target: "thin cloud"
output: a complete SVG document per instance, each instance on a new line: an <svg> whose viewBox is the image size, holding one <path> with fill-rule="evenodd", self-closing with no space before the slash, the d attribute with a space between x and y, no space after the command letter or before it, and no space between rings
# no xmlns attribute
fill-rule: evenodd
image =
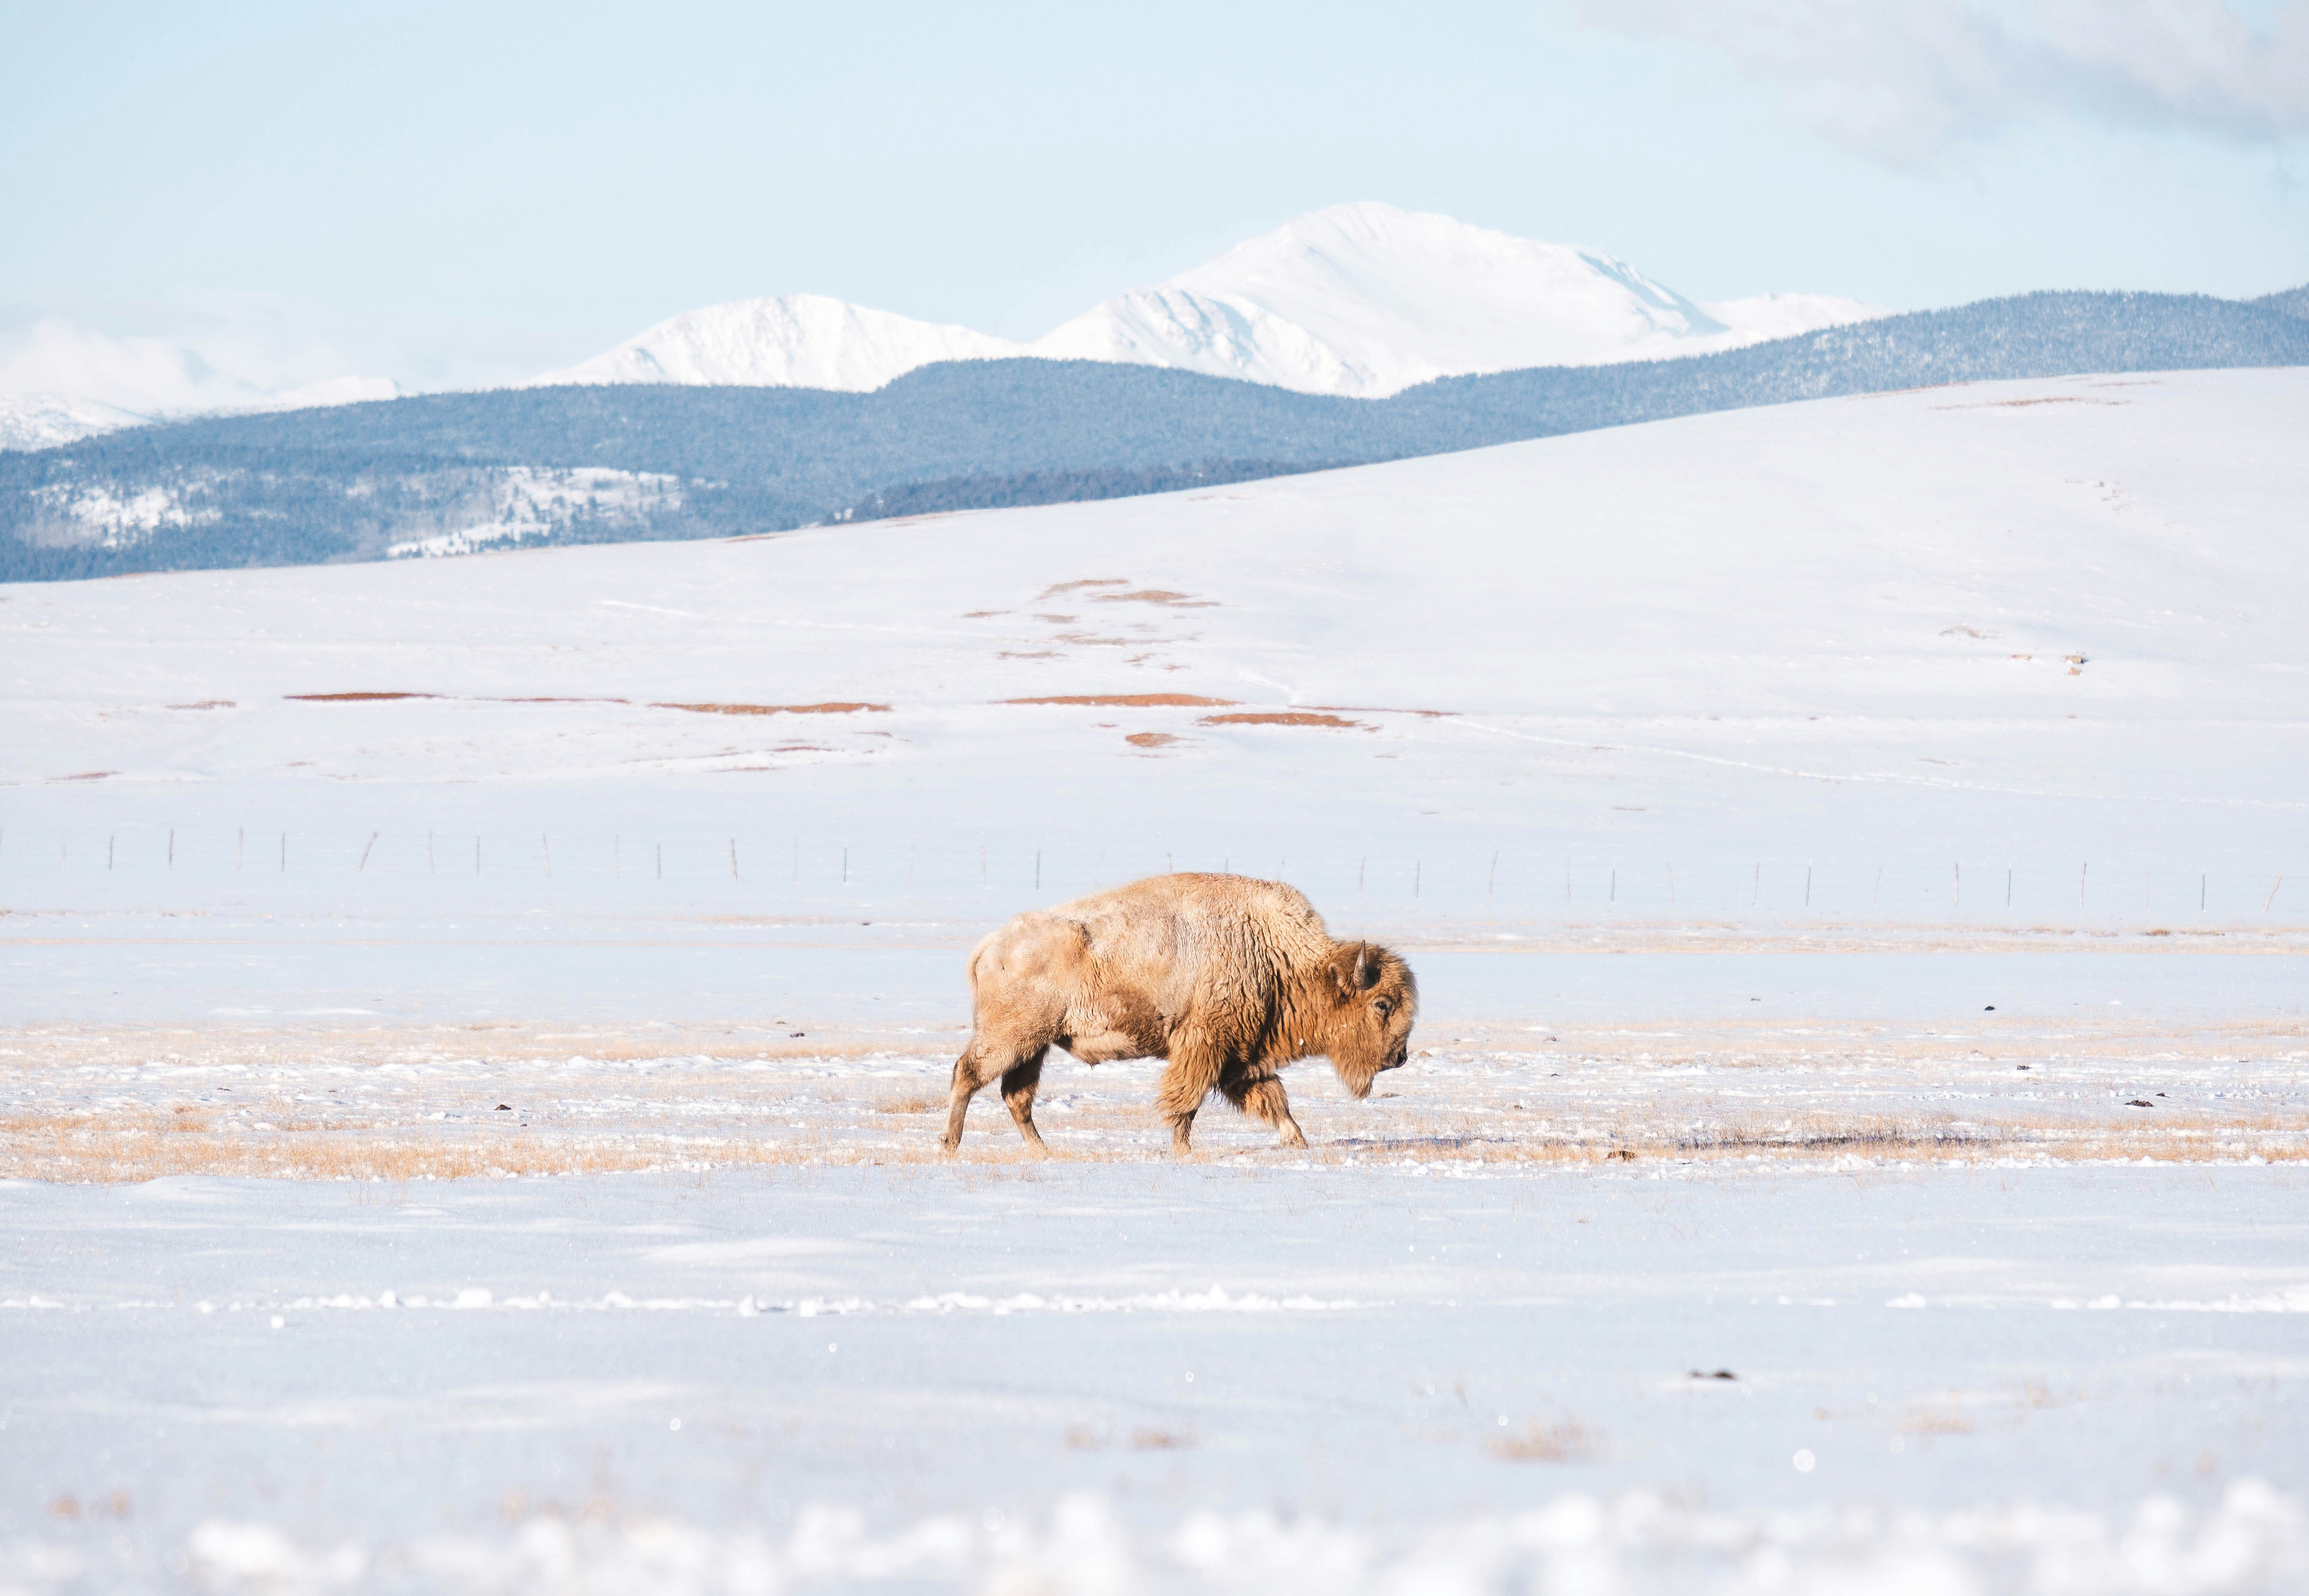
<svg viewBox="0 0 2309 1596"><path fill-rule="evenodd" d="M2054 0L1993 7L1950 0L1589 0L1581 12L1590 23L1625 33L1689 39L1723 51L1749 77L1782 87L1792 116L1838 144L1898 168L1934 168L1965 143L1988 139L2018 125L2059 119L2088 120L2139 130L2193 132L2248 144L2275 145L2309 133L2309 2L2280 0L2259 27L2217 0Z"/></svg>

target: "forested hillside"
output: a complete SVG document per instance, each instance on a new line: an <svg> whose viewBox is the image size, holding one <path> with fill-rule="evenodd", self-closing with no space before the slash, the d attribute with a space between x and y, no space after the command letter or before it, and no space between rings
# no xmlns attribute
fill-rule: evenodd
<svg viewBox="0 0 2309 1596"><path fill-rule="evenodd" d="M1946 383L2105 372L2309 364L2309 327L2287 295L2247 304L2194 296L2046 293L1857 324L1717 355L1444 379L1377 401L1342 399L1147 367L1028 359L948 363L921 368L869 394L789 388L592 386L438 394L328 409L212 418L114 433L39 453L0 454L0 580L82 577L134 571L404 557L556 543L713 537L902 513L1112 496L1467 448L1721 410Z"/></svg>

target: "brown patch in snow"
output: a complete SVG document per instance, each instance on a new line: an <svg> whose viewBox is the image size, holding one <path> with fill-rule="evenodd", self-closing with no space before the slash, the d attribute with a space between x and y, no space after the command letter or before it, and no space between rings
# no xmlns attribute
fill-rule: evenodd
<svg viewBox="0 0 2309 1596"><path fill-rule="evenodd" d="M1038 600L1046 600L1057 595L1083 589L1105 586L1129 586L1129 580L1120 578L1105 579L1085 579L1052 585L1037 595Z"/></svg>
<svg viewBox="0 0 2309 1596"><path fill-rule="evenodd" d="M1154 694L1064 695L1017 698L1000 702L1015 705L1065 705L1095 707L1175 707L1215 708L1232 707L1237 702L1182 694L1157 693Z"/></svg>
<svg viewBox="0 0 2309 1596"><path fill-rule="evenodd" d="M383 702L418 699L436 699L444 695L435 694L401 691L358 691L283 695L288 701L299 702L350 703Z"/></svg>
<svg viewBox="0 0 2309 1596"><path fill-rule="evenodd" d="M1335 715L1298 711L1285 712L1248 712L1204 717L1198 723L1205 725L1263 725L1372 729L1364 723L1343 719Z"/></svg>
<svg viewBox="0 0 2309 1596"><path fill-rule="evenodd" d="M1311 710L1344 713L1366 713L1405 714L1426 718L1456 718L1460 712L1423 709L1406 709L1375 706L1345 706L1311 705L1304 707Z"/></svg>
<svg viewBox="0 0 2309 1596"><path fill-rule="evenodd" d="M891 704L858 702L831 702L809 704L761 704L737 703L653 703L647 707L677 710L689 712L735 715L766 715L781 713L818 714L826 713L890 712Z"/></svg>
<svg viewBox="0 0 2309 1596"><path fill-rule="evenodd" d="M1141 602L1173 608L1202 608L1217 607L1216 601L1198 600L1184 593L1166 590L1147 589L1120 593L1103 593L1095 596L1098 602Z"/></svg>
<svg viewBox="0 0 2309 1596"><path fill-rule="evenodd" d="M1132 746L1148 749L1163 747L1180 742L1180 738L1173 734L1156 732L1141 732L1128 735L1124 740Z"/></svg>

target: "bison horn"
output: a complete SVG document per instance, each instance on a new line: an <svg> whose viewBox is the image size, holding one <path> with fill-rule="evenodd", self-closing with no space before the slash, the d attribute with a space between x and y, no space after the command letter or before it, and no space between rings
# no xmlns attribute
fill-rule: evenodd
<svg viewBox="0 0 2309 1596"><path fill-rule="evenodd" d="M1354 971L1355 981L1358 988L1367 990L1377 983L1379 977L1379 965L1373 948L1367 943L1360 945Z"/></svg>

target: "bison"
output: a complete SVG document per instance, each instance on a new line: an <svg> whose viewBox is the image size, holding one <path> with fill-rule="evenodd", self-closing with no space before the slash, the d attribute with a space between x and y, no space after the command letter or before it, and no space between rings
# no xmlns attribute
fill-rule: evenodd
<svg viewBox="0 0 2309 1596"><path fill-rule="evenodd" d="M1031 1114L1047 1049L1056 1045L1088 1065L1141 1057L1167 1059L1157 1101L1173 1133L1173 1152L1187 1152L1195 1114L1212 1090L1278 1130L1284 1146L1306 1146L1276 1072L1302 1057L1325 1056L1354 1097L1367 1097L1377 1074L1404 1065L1416 1008L1416 981L1401 957L1367 941L1336 942L1306 897L1284 884L1215 873L1161 876L1016 918L977 944L969 959L974 1031L954 1069L944 1147L958 1147L972 1096L999 1076L1003 1099L1027 1144L1047 1152Z"/></svg>

